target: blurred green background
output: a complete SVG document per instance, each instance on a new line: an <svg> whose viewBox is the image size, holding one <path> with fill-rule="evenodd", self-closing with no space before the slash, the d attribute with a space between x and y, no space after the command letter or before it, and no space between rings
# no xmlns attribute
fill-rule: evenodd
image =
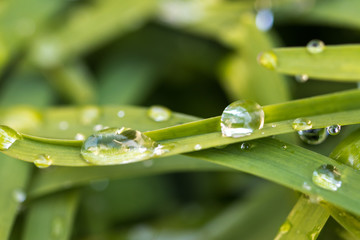
<svg viewBox="0 0 360 240"><path fill-rule="evenodd" d="M297 83L293 77L280 75L259 66L256 59L259 53L275 47L304 46L312 39L321 39L327 44L356 43L360 41L360 16L357 11L360 6L359 1L313 0L296 1L284 0L134 0L130 1L104 0L15 0L0 2L0 105L4 108L20 105L28 105L40 109L51 106L86 105L137 105L141 106L162 105L174 111L205 118L220 115L225 107L232 101L243 98L254 100L264 105L353 88L356 84L309 80L305 83ZM272 239L294 203L297 193L246 174L229 172L189 172L109 181L105 179L93 182L83 188L70 239L268 239ZM12 239L22 239L22 229L26 228L24 219L30 208L36 208L41 199L28 202L20 213L13 230ZM318 239L339 239L337 234L343 230L331 219ZM329 144L310 149L326 154L330 151L329 145L335 145L330 140ZM43 198L57 198L54 194ZM293 141L292 135L284 137Z"/></svg>

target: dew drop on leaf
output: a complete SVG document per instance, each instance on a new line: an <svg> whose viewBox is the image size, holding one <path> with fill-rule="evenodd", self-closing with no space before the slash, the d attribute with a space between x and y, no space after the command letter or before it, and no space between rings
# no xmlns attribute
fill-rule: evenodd
<svg viewBox="0 0 360 240"><path fill-rule="evenodd" d="M46 168L52 165L52 160L50 156L45 154L41 154L40 156L39 154L34 162L35 166L39 168Z"/></svg>
<svg viewBox="0 0 360 240"><path fill-rule="evenodd" d="M264 122L264 112L261 106L255 102L250 100L239 100L228 105L223 112L221 116L221 129L223 137L231 137L236 138L241 137L252 134L256 130L263 128Z"/></svg>
<svg viewBox="0 0 360 240"><path fill-rule="evenodd" d="M329 135L337 135L339 134L341 130L341 126L339 125L333 125L328 127L327 126L327 131Z"/></svg>
<svg viewBox="0 0 360 240"><path fill-rule="evenodd" d="M21 203L25 201L27 197L25 192L21 189L14 189L13 192L13 198L16 202Z"/></svg>
<svg viewBox="0 0 360 240"><path fill-rule="evenodd" d="M277 57L274 52L268 51L270 52L264 52L259 54L257 58L258 63L264 67L270 69L270 70L274 70L277 66Z"/></svg>
<svg viewBox="0 0 360 240"><path fill-rule="evenodd" d="M13 144L16 140L18 140L22 138L21 134L9 127L2 125L0 125L0 149L1 151L9 149Z"/></svg>
<svg viewBox="0 0 360 240"><path fill-rule="evenodd" d="M324 128L320 128L322 129L316 129L302 130L298 131L298 134L301 140L307 144L316 145L320 144L325 141L328 135L326 129Z"/></svg>
<svg viewBox="0 0 360 240"><path fill-rule="evenodd" d="M295 130L299 131L304 130L308 130L312 128L312 122L310 120L301 118L298 118L294 120L292 124L292 128Z"/></svg>
<svg viewBox="0 0 360 240"><path fill-rule="evenodd" d="M251 144L247 142L243 142L240 146L240 149L243 150L249 150L253 147L252 146Z"/></svg>
<svg viewBox="0 0 360 240"><path fill-rule="evenodd" d="M309 77L307 74L299 74L301 75L296 75L295 78L296 81L300 83L304 83L308 81Z"/></svg>
<svg viewBox="0 0 360 240"><path fill-rule="evenodd" d="M308 52L312 54L317 54L323 52L325 48L325 45L323 41L317 39L313 39L315 40L312 40L308 43L306 47Z"/></svg>
<svg viewBox="0 0 360 240"><path fill-rule="evenodd" d="M279 231L276 237L275 236L275 240L280 239L291 230L292 226L293 225L289 222L291 221L286 220L280 227Z"/></svg>
<svg viewBox="0 0 360 240"><path fill-rule="evenodd" d="M89 163L97 165L101 165L122 164L140 161L158 155L156 149L159 145L150 138L146 136L139 131L124 127L122 128L110 128L102 130L88 137L84 142L81 149L81 156Z"/></svg>
<svg viewBox="0 0 360 240"><path fill-rule="evenodd" d="M121 110L117 112L117 116L120 118L123 118L125 115L125 111Z"/></svg>
<svg viewBox="0 0 360 240"><path fill-rule="evenodd" d="M157 122L161 122L169 120L172 114L171 110L165 107L156 105L151 107L150 107L147 113L149 117L153 120Z"/></svg>
<svg viewBox="0 0 360 240"><path fill-rule="evenodd" d="M199 144L196 144L194 147L195 150L201 150L202 148L203 147Z"/></svg>
<svg viewBox="0 0 360 240"><path fill-rule="evenodd" d="M75 140L85 140L85 136L83 134L79 133L78 132L75 136Z"/></svg>
<svg viewBox="0 0 360 240"><path fill-rule="evenodd" d="M328 165L323 165L318 168L314 170L312 177L312 181L318 186L324 189L330 190L333 191L337 191L339 187L340 188L342 184L341 179L341 175L338 171L333 165L327 164Z"/></svg>

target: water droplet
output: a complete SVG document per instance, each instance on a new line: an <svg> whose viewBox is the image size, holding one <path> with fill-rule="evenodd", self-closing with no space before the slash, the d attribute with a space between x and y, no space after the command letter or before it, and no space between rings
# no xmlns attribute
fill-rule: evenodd
<svg viewBox="0 0 360 240"><path fill-rule="evenodd" d="M166 121L170 118L172 113L170 112L172 111L167 108L162 106L157 106L157 105L149 108L148 112L148 116L152 119L157 122L161 122Z"/></svg>
<svg viewBox="0 0 360 240"><path fill-rule="evenodd" d="M20 134L13 129L9 127L2 125L0 125L0 149L1 151L9 149L13 144L15 141L21 139L22 137Z"/></svg>
<svg viewBox="0 0 360 240"><path fill-rule="evenodd" d="M302 75L297 75L295 76L295 80L300 83L304 83L308 81L309 77L307 74L300 74Z"/></svg>
<svg viewBox="0 0 360 240"><path fill-rule="evenodd" d="M84 106L86 107L82 107L81 111L80 120L82 124L87 125L93 124L100 116L100 110L98 107L94 106Z"/></svg>
<svg viewBox="0 0 360 240"><path fill-rule="evenodd" d="M153 166L154 162L154 161L150 159L150 160L143 161L143 163L144 167L148 168Z"/></svg>
<svg viewBox="0 0 360 240"><path fill-rule="evenodd" d="M316 145L320 144L325 141L328 135L326 129L324 128L320 129L316 129L304 130L298 131L298 134L301 140L307 144Z"/></svg>
<svg viewBox="0 0 360 240"><path fill-rule="evenodd" d="M267 68L271 70L274 70L277 66L277 57L274 52L269 51L268 52L264 52L259 54L257 59L258 63Z"/></svg>
<svg viewBox="0 0 360 240"><path fill-rule="evenodd" d="M26 197L26 193L22 190L20 189L16 189L14 190L13 191L13 198L16 202L21 203L25 201L27 196Z"/></svg>
<svg viewBox="0 0 360 240"><path fill-rule="evenodd" d="M287 149L287 145L283 144L285 145L282 145L282 149L285 150Z"/></svg>
<svg viewBox="0 0 360 240"><path fill-rule="evenodd" d="M307 234L309 240L316 240L318 236L319 235L322 228L323 227L318 226L316 227L312 230L312 231Z"/></svg>
<svg viewBox="0 0 360 240"><path fill-rule="evenodd" d="M306 47L308 52L312 54L317 54L323 52L323 51L325 48L325 44L321 40L315 39L313 40L312 40L308 43Z"/></svg>
<svg viewBox="0 0 360 240"><path fill-rule="evenodd" d="M240 149L243 150L249 150L253 147L252 146L251 144L247 142L243 142L240 146Z"/></svg>
<svg viewBox="0 0 360 240"><path fill-rule="evenodd" d="M163 155L164 153L169 152L169 150L173 147L169 145L164 146L166 145L163 145L159 144L154 148L153 153L156 157L157 156Z"/></svg>
<svg viewBox="0 0 360 240"><path fill-rule="evenodd" d="M38 156L34 162L35 166L39 168L46 168L52 165L52 160L50 156L45 154L42 154Z"/></svg>
<svg viewBox="0 0 360 240"><path fill-rule="evenodd" d="M57 217L53 219L51 229L51 234L54 239L60 239L60 238L64 231L64 223L61 217Z"/></svg>
<svg viewBox="0 0 360 240"><path fill-rule="evenodd" d="M85 136L83 134L79 133L78 132L75 136L75 140L85 140Z"/></svg>
<svg viewBox="0 0 360 240"><path fill-rule="evenodd" d="M306 182L304 182L302 186L302 188L303 188L309 191L311 190L311 186Z"/></svg>
<svg viewBox="0 0 360 240"><path fill-rule="evenodd" d="M102 180L98 180L90 181L90 186L93 190L98 191L98 192L103 191L108 187L109 183L109 179L100 179Z"/></svg>
<svg viewBox="0 0 360 240"><path fill-rule="evenodd" d="M313 173L312 179L314 183L315 184L320 187L328 190L335 191L339 188L340 188L342 183L341 180L341 176L337 169L333 166L329 164L325 165L323 165L316 169Z"/></svg>
<svg viewBox="0 0 360 240"><path fill-rule="evenodd" d="M125 112L123 110L119 110L121 111L118 111L117 115L119 118L123 118L125 116Z"/></svg>
<svg viewBox="0 0 360 240"><path fill-rule="evenodd" d="M326 128L329 135L337 135L339 134L341 130L341 126L339 125L333 125L331 126L330 126Z"/></svg>
<svg viewBox="0 0 360 240"><path fill-rule="evenodd" d="M299 131L304 130L308 130L312 128L312 122L310 120L301 118L298 118L294 120L292 124L292 128L295 130Z"/></svg>
<svg viewBox="0 0 360 240"><path fill-rule="evenodd" d="M201 150L202 148L203 147L199 144L196 144L194 147L195 150Z"/></svg>
<svg viewBox="0 0 360 240"><path fill-rule="evenodd" d="M155 155L155 148L159 145L148 137L143 134L139 131L124 127L122 128L111 128L100 131L88 137L83 144L81 151L81 156L88 162L92 164L103 165L130 163L147 159Z"/></svg>
<svg viewBox="0 0 360 240"><path fill-rule="evenodd" d="M278 125L275 124L272 124L271 127L274 128Z"/></svg>
<svg viewBox="0 0 360 240"><path fill-rule="evenodd" d="M96 132L104 129L104 126L102 124L98 124L94 126L93 128L94 132L95 130Z"/></svg>
<svg viewBox="0 0 360 240"><path fill-rule="evenodd" d="M62 130L67 130L69 127L69 123L66 121L61 121L59 124L59 129Z"/></svg>
<svg viewBox="0 0 360 240"><path fill-rule="evenodd" d="M226 137L231 137L235 138L244 136L249 135L254 131L263 128L264 122L264 112L261 106L255 102L250 100L239 100L228 105L223 112L221 116L221 127L222 135Z"/></svg>
<svg viewBox="0 0 360 240"><path fill-rule="evenodd" d="M293 225L289 222L291 221L286 220L280 227L279 231L276 237L275 236L275 240L280 239L291 230L292 226Z"/></svg>
<svg viewBox="0 0 360 240"><path fill-rule="evenodd" d="M269 9L262 9L257 12L255 22L258 29L262 31L267 31L271 29L273 25L274 21L274 17L273 12Z"/></svg>

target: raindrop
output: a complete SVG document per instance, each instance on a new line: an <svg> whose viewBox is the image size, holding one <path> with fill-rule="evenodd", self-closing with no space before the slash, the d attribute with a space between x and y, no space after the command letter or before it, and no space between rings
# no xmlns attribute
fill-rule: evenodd
<svg viewBox="0 0 360 240"><path fill-rule="evenodd" d="M258 63L265 67L266 68L271 69L269 70L274 70L277 66L277 57L274 52L268 51L269 52L264 52L259 54L257 59Z"/></svg>
<svg viewBox="0 0 360 240"><path fill-rule="evenodd" d="M167 108L162 106L158 106L157 105L150 107L147 113L150 118L157 122L161 122L166 121L171 117L172 111Z"/></svg>
<svg viewBox="0 0 360 240"><path fill-rule="evenodd" d="M272 124L271 127L274 128L278 125L275 124Z"/></svg>
<svg viewBox="0 0 360 240"><path fill-rule="evenodd" d="M333 125L331 126L330 126L326 128L329 135L337 135L339 134L341 130L341 126L339 125Z"/></svg>
<svg viewBox="0 0 360 240"><path fill-rule="evenodd" d="M13 197L16 202L21 203L25 201L27 196L26 195L26 194L23 190L19 189L15 189L14 191L13 189Z"/></svg>
<svg viewBox="0 0 360 240"><path fill-rule="evenodd" d="M201 150L202 148L203 147L199 144L196 144L194 147L195 150Z"/></svg>
<svg viewBox="0 0 360 240"><path fill-rule="evenodd" d="M342 184L341 179L341 175L338 171L333 165L327 164L328 165L323 165L316 169L313 173L312 177L312 181L318 186L324 189L325 189L333 191L337 191L337 189L341 187Z"/></svg>
<svg viewBox="0 0 360 240"><path fill-rule="evenodd" d="M283 144L285 145L282 145L282 149L285 150L287 149L287 145Z"/></svg>
<svg viewBox="0 0 360 240"><path fill-rule="evenodd" d="M324 128L320 128L322 129L314 129L304 130L298 131L298 134L301 140L307 144L316 145L320 144L325 141L328 135L326 129Z"/></svg>
<svg viewBox="0 0 360 240"><path fill-rule="evenodd" d="M13 129L9 127L2 125L0 125L0 149L1 151L9 149L13 144L15 141L21 139L22 137L20 134Z"/></svg>
<svg viewBox="0 0 360 240"><path fill-rule="evenodd" d="M255 102L250 100L239 100L228 105L223 112L221 116L221 129L223 137L231 137L236 138L244 136L249 135L254 131L263 128L264 122L264 112L261 106Z"/></svg>
<svg viewBox="0 0 360 240"><path fill-rule="evenodd" d="M79 133L78 132L75 136L75 140L85 140L85 136L83 134Z"/></svg>
<svg viewBox="0 0 360 240"><path fill-rule="evenodd" d="M294 120L292 124L292 128L295 130L299 131L304 130L308 130L312 128L312 122L310 120L301 118L298 118Z"/></svg>
<svg viewBox="0 0 360 240"><path fill-rule="evenodd" d="M148 137L143 134L139 131L124 127L122 128L111 128L100 131L90 136L85 140L81 149L81 155L88 163L100 165L123 164L144 160L156 155L155 150L158 144Z"/></svg>
<svg viewBox="0 0 360 240"><path fill-rule="evenodd" d="M296 75L295 78L296 81L300 83L304 83L308 81L309 77L307 74L299 74L301 75Z"/></svg>
<svg viewBox="0 0 360 240"><path fill-rule="evenodd" d="M252 146L251 144L247 142L243 142L240 146L240 149L243 150L249 150L253 147Z"/></svg>
<svg viewBox="0 0 360 240"><path fill-rule="evenodd" d="M257 12L255 21L256 23L257 28L262 31L267 31L271 29L273 25L274 21L274 17L273 12L269 9L262 9Z"/></svg>
<svg viewBox="0 0 360 240"><path fill-rule="evenodd" d="M117 115L119 118L123 118L125 116L125 112L123 110L119 110L121 111L118 111Z"/></svg>
<svg viewBox="0 0 360 240"><path fill-rule="evenodd" d="M308 43L306 47L308 52L312 54L317 54L323 52L323 51L325 48L325 44L321 40L315 39L313 40L312 40Z"/></svg>
<svg viewBox="0 0 360 240"><path fill-rule="evenodd" d="M39 168L46 168L52 165L52 160L50 156L45 154L40 154L42 155L38 155L38 156L34 162L35 166Z"/></svg>

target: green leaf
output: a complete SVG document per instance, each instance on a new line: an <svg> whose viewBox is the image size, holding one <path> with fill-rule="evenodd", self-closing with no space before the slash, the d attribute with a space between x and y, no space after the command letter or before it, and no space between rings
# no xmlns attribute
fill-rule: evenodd
<svg viewBox="0 0 360 240"><path fill-rule="evenodd" d="M40 239L58 239L63 240L70 239L70 236L79 199L79 194L77 190L73 190L71 191L63 192L44 197L33 202L31 202L26 219L23 239L27 240Z"/></svg>
<svg viewBox="0 0 360 240"><path fill-rule="evenodd" d="M360 80L360 71L358 67L358 64L360 60L360 45L339 45L337 46L326 46L322 53L314 54L309 53L305 47L278 48L273 50L277 58L277 65L274 70L278 72L293 75L299 75L306 74L311 78L330 81L341 81L356 82Z"/></svg>

